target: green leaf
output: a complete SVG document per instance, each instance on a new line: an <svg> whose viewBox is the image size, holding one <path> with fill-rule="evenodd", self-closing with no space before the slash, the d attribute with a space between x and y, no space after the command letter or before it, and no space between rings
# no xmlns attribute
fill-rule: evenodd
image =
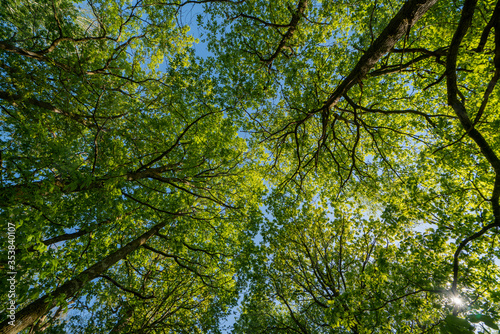
<svg viewBox="0 0 500 334"><path fill-rule="evenodd" d="M474 333L473 329L475 328L465 319L463 319L456 316L450 314L446 316L444 320L443 333L469 334L473 334Z"/></svg>
<svg viewBox="0 0 500 334"><path fill-rule="evenodd" d="M467 316L467 318L470 322L477 323L482 322L489 327L494 329L499 330L499 329L498 325L495 324L495 320L492 318L486 315L478 314L473 314L475 315L471 315Z"/></svg>

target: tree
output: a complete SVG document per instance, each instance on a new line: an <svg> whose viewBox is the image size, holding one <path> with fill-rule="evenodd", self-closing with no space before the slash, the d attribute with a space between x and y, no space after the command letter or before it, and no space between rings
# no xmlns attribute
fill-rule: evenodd
<svg viewBox="0 0 500 334"><path fill-rule="evenodd" d="M33 323L48 312L52 308L57 305L58 300L72 297L81 290L86 283L96 278L117 262L124 259L127 255L146 243L148 239L167 224L164 222L160 222L138 238L111 254L62 285L58 287L52 292L33 302L27 306L20 312L16 315L18 319L14 324L9 326L8 321L2 324L2 332L7 333L17 333Z"/></svg>
<svg viewBox="0 0 500 334"><path fill-rule="evenodd" d="M291 221L281 217L290 205L299 206L317 202L336 207L342 202L355 200L360 205L369 205L372 214L389 214L402 228L424 224L430 230L401 240L413 244L427 243L427 251L447 260L423 265L409 261L426 273L431 266L446 277L435 290L446 291L447 298L462 298L468 307L456 306L434 321L434 331L440 326L443 331L471 330L457 316L469 318L477 313L499 320L494 306L498 299L497 243L498 225L498 144L497 123L498 94L494 93L498 75L498 33L492 29L498 25L498 4L494 2L437 3L424 1L390 2L356 2L316 3L283 1L242 3L231 7L219 5L209 11L214 17L205 24L211 35L211 46L222 64L221 72L229 86L252 88L256 103L245 105L240 113L249 120L246 130L251 132L254 145L265 145L273 160L269 167L278 196L296 196L294 201L277 200L272 210L278 225L285 230ZM287 321L296 322L297 329L276 326L275 330L308 332L312 321L293 321L293 312L289 310ZM271 295L254 292L247 305L264 305ZM309 306L293 299L298 311ZM280 273L286 276L291 268L284 268ZM249 318L241 319L244 329ZM219 44L213 37L221 35ZM226 56L231 51L239 56ZM411 253L419 249L412 245ZM284 308L284 298L278 303Z"/></svg>
<svg viewBox="0 0 500 334"><path fill-rule="evenodd" d="M242 315L236 327L237 333L277 333L281 332L320 333L418 332L432 329L441 318L443 312L441 306L445 300L445 290L439 287L446 279L449 272L441 272L446 253L444 248L439 254L429 256L407 241L417 237L409 226L399 228L385 219L363 218L360 211L348 215L343 213L343 208L335 208L334 214L318 206L304 205L301 209L288 211L279 215L280 219L291 221L280 229L271 223L267 231L263 248L266 260L259 269L260 274L251 288L251 293L243 305ZM397 245L395 240L405 240Z"/></svg>
<svg viewBox="0 0 500 334"><path fill-rule="evenodd" d="M238 125L223 115L231 105L221 105L210 75L188 47L194 40L175 21L177 6L165 6L139 2L89 2L81 6L69 1L12 2L2 7L1 65L2 79L0 98L2 102L2 159L1 210L2 220L16 225L16 263L10 271L16 271L18 315L14 326L3 316L0 332L60 330L60 318L70 304L67 316L80 319L74 330L91 332L97 328L121 327L120 331L154 332L170 327L187 332L217 330L219 319L236 300L236 286L232 279L239 264L234 258L244 256L245 244L255 231L256 211L262 186L257 169L248 170L253 152L248 152L244 140L237 136ZM84 326L87 313L97 313L98 317ZM164 56L169 67L164 72L158 68ZM7 300L8 288L2 284L2 300ZM120 313L128 320L115 324ZM2 251L8 250L6 239Z"/></svg>
<svg viewBox="0 0 500 334"><path fill-rule="evenodd" d="M470 0L449 3L432 0L322 1L245 1L207 0L178 2L134 1L46 1L30 2L12 1L0 8L0 100L2 123L0 214L3 221L15 223L19 314L32 316L24 331L124 332L219 332L221 320L236 303L238 293L246 295L233 332L353 332L467 332L497 330L499 315L498 229L500 225L499 98L497 83L500 73L499 2ZM193 7L211 55L197 57L183 10ZM102 264L162 222L167 222L144 242L92 276L84 275L95 265ZM46 301L76 280L85 282L58 300ZM40 313L28 312L37 300L45 305ZM257 232L264 238L258 245Z"/></svg>

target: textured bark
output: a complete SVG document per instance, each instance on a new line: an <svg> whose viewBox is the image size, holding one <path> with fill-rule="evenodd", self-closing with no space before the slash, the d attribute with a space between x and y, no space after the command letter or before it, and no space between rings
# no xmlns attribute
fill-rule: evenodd
<svg viewBox="0 0 500 334"><path fill-rule="evenodd" d="M278 56L281 51L285 48L287 43L293 36L305 11L307 7L307 0L302 0L298 2L298 3L296 12L292 16L292 18L289 24L289 28L283 37L274 53L270 57L266 59L260 59L265 63L269 64L275 60Z"/></svg>
<svg viewBox="0 0 500 334"><path fill-rule="evenodd" d="M147 242L147 240L165 226L167 222L163 222L156 225L145 233L125 246L114 252L81 273L69 281L60 286L51 293L33 302L18 312L17 311L14 326L9 325L9 318L0 325L0 334L12 334L17 333L31 325L39 318L44 315L57 305L57 300L61 298L67 300L76 294L84 285L97 277L117 262Z"/></svg>

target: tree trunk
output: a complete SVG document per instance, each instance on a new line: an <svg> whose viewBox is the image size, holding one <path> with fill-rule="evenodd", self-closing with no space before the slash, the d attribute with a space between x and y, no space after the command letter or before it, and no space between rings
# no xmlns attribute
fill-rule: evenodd
<svg viewBox="0 0 500 334"><path fill-rule="evenodd" d="M408 33L410 29L438 0L412 0L406 2L392 19L379 36L359 60L355 67L344 80L343 80L325 103L322 109L332 109L348 91L366 75L384 55L388 53L405 33Z"/></svg>
<svg viewBox="0 0 500 334"><path fill-rule="evenodd" d="M44 315L57 305L57 300L61 298L68 299L75 295L85 284L91 281L104 272L118 261L122 259L145 243L152 236L165 226L167 222L163 222L156 225L138 238L134 240L84 271L49 294L33 302L18 312L16 312L14 326L8 323L12 320L8 319L0 324L0 334L12 334L17 333L31 325L39 318Z"/></svg>

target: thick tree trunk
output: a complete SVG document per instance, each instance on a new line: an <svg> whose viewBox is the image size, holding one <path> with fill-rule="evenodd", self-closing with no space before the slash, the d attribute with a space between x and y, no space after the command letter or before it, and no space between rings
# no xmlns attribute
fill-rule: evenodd
<svg viewBox="0 0 500 334"><path fill-rule="evenodd" d="M326 109L331 109L339 102L341 97L348 92L350 88L360 81L375 65L384 55L388 53L405 33L408 33L410 29L438 0L410 0L405 3L399 11L392 19L380 35L369 48L360 59L354 68L347 77L343 80L325 103L321 110Z"/></svg>
<svg viewBox="0 0 500 334"><path fill-rule="evenodd" d="M39 318L44 315L57 305L57 300L60 298L68 299L75 295L85 284L91 281L104 272L118 261L125 258L129 254L147 242L147 240L165 226L167 222L163 222L156 225L138 238L134 240L84 271L49 294L33 302L20 311L16 313L15 318L14 325L9 324L10 319L5 320L0 326L0 334L13 334L18 332L33 324Z"/></svg>

